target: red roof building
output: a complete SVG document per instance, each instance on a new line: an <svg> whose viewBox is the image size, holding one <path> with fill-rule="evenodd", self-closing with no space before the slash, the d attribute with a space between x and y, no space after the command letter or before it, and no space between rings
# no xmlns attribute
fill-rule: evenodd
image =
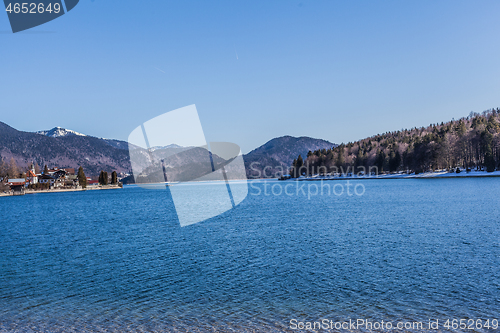
<svg viewBox="0 0 500 333"><path fill-rule="evenodd" d="M21 178L22 179L8 179L7 185L12 186L18 186L25 185L25 179Z"/></svg>
<svg viewBox="0 0 500 333"><path fill-rule="evenodd" d="M24 195L25 181L26 180L22 178L20 179L9 179L7 183L10 187L13 192L14 195Z"/></svg>

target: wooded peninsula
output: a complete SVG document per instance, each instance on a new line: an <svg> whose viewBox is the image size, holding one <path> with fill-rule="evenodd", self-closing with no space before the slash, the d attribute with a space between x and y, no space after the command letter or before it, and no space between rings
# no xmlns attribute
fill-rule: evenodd
<svg viewBox="0 0 500 333"><path fill-rule="evenodd" d="M322 149L309 152L305 159L300 155L293 161L290 171L291 177L296 178L302 175L310 175L327 173L350 169L354 174L360 170L368 170L374 167L381 173L407 172L416 174L446 169L453 172L469 171L473 169L480 171L492 172L500 169L500 107L479 113L471 112L467 117L440 124L432 124L427 127L400 130L377 135L354 142L344 143L330 149Z"/></svg>

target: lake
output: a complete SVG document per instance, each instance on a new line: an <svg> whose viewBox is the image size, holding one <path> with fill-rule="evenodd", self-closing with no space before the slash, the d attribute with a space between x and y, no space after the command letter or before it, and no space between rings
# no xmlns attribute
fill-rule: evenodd
<svg viewBox="0 0 500 333"><path fill-rule="evenodd" d="M158 191L129 186L121 190L42 194L0 198L1 223L0 236L0 332L208 332L272 332L295 331L290 323L322 321L343 322L360 319L376 322L424 322L439 320L439 331L454 331L443 326L448 319L500 320L500 178L359 180L350 182L353 186L361 184L356 194L309 195L295 190L296 183L252 181L247 199L229 211L201 223L180 227L169 190ZM271 193L291 183L290 195ZM345 186L346 181L332 181L327 184ZM494 332L485 327L474 331Z"/></svg>

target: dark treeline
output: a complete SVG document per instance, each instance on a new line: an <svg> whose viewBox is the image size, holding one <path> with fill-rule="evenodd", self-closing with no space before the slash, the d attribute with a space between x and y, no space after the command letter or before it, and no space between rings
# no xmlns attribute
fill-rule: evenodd
<svg viewBox="0 0 500 333"><path fill-rule="evenodd" d="M99 184L104 185L108 185L109 183L109 181L108 172L104 171L101 171L98 180ZM111 175L111 183L112 185L116 185L119 183L116 171L113 171Z"/></svg>
<svg viewBox="0 0 500 333"><path fill-rule="evenodd" d="M290 173L292 177L297 177L301 174L312 174L336 172L343 170L352 170L353 173L373 169L380 173L405 171L419 173L446 169L452 171L457 169L494 171L500 168L500 108L485 111L481 114L472 112L468 117L426 127L397 131L374 136L358 141L340 145L334 148L310 151L305 159L301 156L294 160Z"/></svg>

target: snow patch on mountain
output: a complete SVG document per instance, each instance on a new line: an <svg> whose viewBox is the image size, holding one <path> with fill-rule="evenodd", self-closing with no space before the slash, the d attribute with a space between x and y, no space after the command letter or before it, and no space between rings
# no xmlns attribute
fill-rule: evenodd
<svg viewBox="0 0 500 333"><path fill-rule="evenodd" d="M62 137L74 135L79 136L85 136L87 135L74 131L59 127L55 127L49 130L41 131L34 132L38 134L50 137Z"/></svg>
<svg viewBox="0 0 500 333"><path fill-rule="evenodd" d="M150 148L151 151L154 151L164 149L172 149L187 148L191 148L189 147L185 147L175 144L169 144L171 145L163 146L155 146Z"/></svg>

